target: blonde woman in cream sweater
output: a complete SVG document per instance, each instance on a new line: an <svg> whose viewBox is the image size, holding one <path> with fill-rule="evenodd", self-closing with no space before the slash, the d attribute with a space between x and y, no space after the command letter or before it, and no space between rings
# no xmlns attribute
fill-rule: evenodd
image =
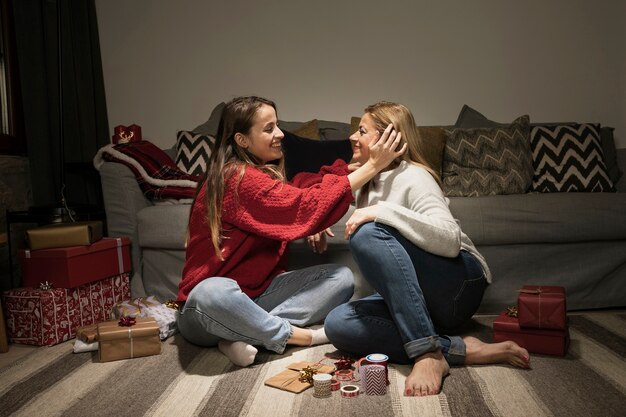
<svg viewBox="0 0 626 417"><path fill-rule="evenodd" d="M420 149L420 139L413 116L404 105L387 102L380 102L366 108L357 132L350 137L354 150L354 159L357 163L366 161L369 153L368 144L379 136L390 123L408 145L408 151L356 193L357 208L346 225L346 238L350 240L351 251L364 277L376 291L374 295L336 307L326 318L325 327L328 338L338 349L360 356L375 352L386 353L392 362L413 364L413 368L406 380L404 393L408 396L434 395L440 392L443 379L449 372L449 367L470 364L504 363L523 368L529 367L530 359L527 351L511 341L493 344L484 343L475 338L455 336L454 331L469 321L480 305L484 291L492 279L486 261L452 216L438 174L427 164Z"/></svg>

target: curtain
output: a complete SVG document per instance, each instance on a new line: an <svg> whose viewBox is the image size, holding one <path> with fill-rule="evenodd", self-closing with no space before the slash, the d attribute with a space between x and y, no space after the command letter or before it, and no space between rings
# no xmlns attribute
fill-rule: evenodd
<svg viewBox="0 0 626 417"><path fill-rule="evenodd" d="M27 153L29 158L34 205L59 205L62 192L68 204L103 206L99 175L90 162L98 149L109 142L109 135L95 5L95 0L18 0L13 2L18 64L23 98ZM58 39L59 32L61 37L59 54ZM58 25L58 10L60 10L60 25ZM59 95L59 83L63 93ZM59 55L61 63L59 72Z"/></svg>

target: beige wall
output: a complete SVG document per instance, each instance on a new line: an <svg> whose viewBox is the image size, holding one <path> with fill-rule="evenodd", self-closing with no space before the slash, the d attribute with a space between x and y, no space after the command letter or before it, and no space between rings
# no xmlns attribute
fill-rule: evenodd
<svg viewBox="0 0 626 417"><path fill-rule="evenodd" d="M144 136L163 147L173 145L177 130L190 129L205 121L214 105L238 95L257 94L277 101L281 119L305 121L314 118L349 122L351 116L360 114L364 106L380 99L399 101L411 107L420 125L453 124L465 102L496 121L510 121L522 114L530 114L532 121L565 121L598 122L616 127L617 147L626 149L626 7L622 0L531 0L520 2L500 0L445 1L419 0L302 1L96 0L110 126L135 123L142 125Z"/></svg>

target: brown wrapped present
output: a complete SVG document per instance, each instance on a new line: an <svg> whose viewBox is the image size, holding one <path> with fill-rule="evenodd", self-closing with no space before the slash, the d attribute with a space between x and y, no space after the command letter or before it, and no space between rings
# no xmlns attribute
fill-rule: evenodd
<svg viewBox="0 0 626 417"><path fill-rule="evenodd" d="M98 221L90 221L88 222L62 223L38 227L26 231L26 236L30 249L34 250L74 246L85 245L89 245L103 238L102 226L102 222Z"/></svg>
<svg viewBox="0 0 626 417"><path fill-rule="evenodd" d="M76 338L80 340L85 343L92 343L98 341L97 329L98 325L97 323L89 325L80 327L76 330Z"/></svg>
<svg viewBox="0 0 626 417"><path fill-rule="evenodd" d="M146 318L140 318L124 320L103 322L98 324L99 358L101 362L105 362L145 356L156 355L161 353L161 342L159 338L159 328L154 318L148 317Z"/></svg>
<svg viewBox="0 0 626 417"><path fill-rule="evenodd" d="M265 385L296 393L299 393L309 388L313 385L312 380L310 382L306 377L312 373L331 373L335 371L335 367L312 362L298 362L289 365L287 369L272 377L263 382Z"/></svg>
<svg viewBox="0 0 626 417"><path fill-rule="evenodd" d="M111 315L111 319L118 319L124 316L133 317L153 317L159 326L160 330L160 339L164 340L177 332L177 321L178 309L173 308L172 302L166 303L162 303L154 296L136 298L131 300L125 300L116 304L113 309Z"/></svg>

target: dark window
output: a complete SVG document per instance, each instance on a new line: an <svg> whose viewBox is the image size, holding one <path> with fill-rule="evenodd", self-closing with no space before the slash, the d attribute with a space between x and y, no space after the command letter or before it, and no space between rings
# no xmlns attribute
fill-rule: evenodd
<svg viewBox="0 0 626 417"><path fill-rule="evenodd" d="M26 145L23 133L23 121L15 44L15 35L13 23L13 13L12 6L13 0L0 0L0 125L0 154L26 154Z"/></svg>

